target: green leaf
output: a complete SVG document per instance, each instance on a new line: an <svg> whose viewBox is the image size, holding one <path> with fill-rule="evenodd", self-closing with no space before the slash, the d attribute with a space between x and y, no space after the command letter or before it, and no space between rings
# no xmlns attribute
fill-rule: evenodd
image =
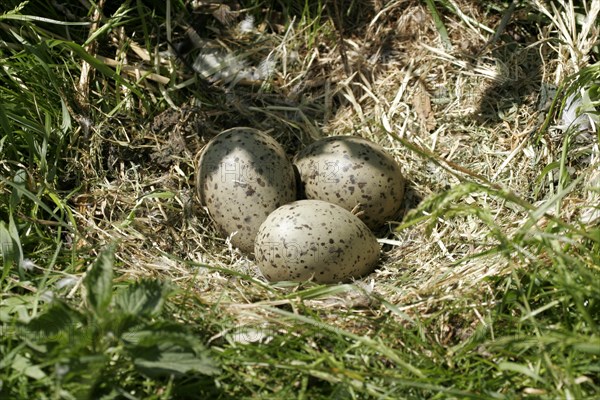
<svg viewBox="0 0 600 400"><path fill-rule="evenodd" d="M2 256L3 264L3 278L7 275L9 270L13 265L17 265L20 273L22 273L21 266L23 259L23 253L17 229L11 214L10 214L8 226L4 221L0 221L0 255Z"/></svg>
<svg viewBox="0 0 600 400"><path fill-rule="evenodd" d="M27 173L24 169L19 169L15 174L13 179L15 186L12 191L10 204L13 209L17 206L22 196L23 189L26 189Z"/></svg>
<svg viewBox="0 0 600 400"><path fill-rule="evenodd" d="M9 186L15 190L20 190L21 194L33 201L35 204L49 214L58 222L59 226L63 227L71 232L75 231L74 227L68 224L50 208L36 195L32 193L23 187L16 184L12 181L5 179L0 175L0 183L4 184Z"/></svg>
<svg viewBox="0 0 600 400"><path fill-rule="evenodd" d="M441 17L435 5L434 0L426 0L427 6L431 14L436 28L440 36L440 38L446 50L452 50L452 43L449 37L447 30Z"/></svg>
<svg viewBox="0 0 600 400"><path fill-rule="evenodd" d="M0 255L2 256L3 264L3 269L6 271L16 260L15 249L14 243L5 222L0 220Z"/></svg>
<svg viewBox="0 0 600 400"><path fill-rule="evenodd" d="M184 349L175 344L169 343L163 343L156 346L152 346L143 348L137 348L134 354L134 364L139 371L149 376L154 376L169 375L180 376L187 373L196 372L206 375L215 375L220 372L215 361L202 352L198 354L190 350Z"/></svg>
<svg viewBox="0 0 600 400"><path fill-rule="evenodd" d="M149 376L168 375L179 375L195 371L205 375L213 375L219 373L217 362L211 358L206 348L197 336L187 333L183 324L164 321L150 324L141 329L133 330L124 335L127 350L134 361L134 365L143 373Z"/></svg>
<svg viewBox="0 0 600 400"><path fill-rule="evenodd" d="M595 340L594 338L590 338L588 342L583 342L575 343L573 346L574 349L581 352L596 355L600 355L600 340Z"/></svg>
<svg viewBox="0 0 600 400"><path fill-rule="evenodd" d="M14 359L12 363L12 368L21 374L23 374L33 379L39 380L45 378L46 374L37 366L32 365L29 359L19 354L17 354Z"/></svg>
<svg viewBox="0 0 600 400"><path fill-rule="evenodd" d="M554 161L545 166L535 180L536 188L535 186L534 197L535 195L536 199L544 185L544 178L552 171L556 169L560 168L560 162L558 161Z"/></svg>
<svg viewBox="0 0 600 400"><path fill-rule="evenodd" d="M8 138L9 143L14 143L13 130L9 121L5 107L4 103L0 103L0 127L4 133L3 138L3 139Z"/></svg>
<svg viewBox="0 0 600 400"><path fill-rule="evenodd" d="M189 334L186 330L186 326L180 323L171 321L159 320L129 330L122 335L122 338L126 344L133 349L138 348L147 348L160 345L164 343L177 343L178 346L191 349L196 349L201 352L205 347L202 342L194 335Z"/></svg>
<svg viewBox="0 0 600 400"><path fill-rule="evenodd" d="M15 20L25 22L40 22L53 24L65 26L88 26L92 23L88 22L69 22L56 20L44 17L37 16L33 15L25 15L19 14L12 12L7 12L9 13L0 14L0 21L5 20Z"/></svg>
<svg viewBox="0 0 600 400"><path fill-rule="evenodd" d="M112 244L102 251L93 264L90 270L88 271L84 280L84 284L87 291L87 303L97 316L103 316L106 312L111 300L112 294L112 282L115 246L116 245Z"/></svg>
<svg viewBox="0 0 600 400"><path fill-rule="evenodd" d="M34 318L26 325L28 329L39 337L50 340L58 340L62 342L70 340L75 333L76 325L81 316L67 304L60 301L54 301L45 311Z"/></svg>
<svg viewBox="0 0 600 400"><path fill-rule="evenodd" d="M538 382L542 382L547 383L544 379L534 371L528 367L524 365L512 362L500 362L497 367L502 371L510 371L527 376Z"/></svg>
<svg viewBox="0 0 600 400"><path fill-rule="evenodd" d="M134 316L152 316L157 314L161 311L164 304L164 299L168 291L168 287L163 283L157 280L144 280L130 285L125 289L118 292L115 298L115 304L126 314Z"/></svg>

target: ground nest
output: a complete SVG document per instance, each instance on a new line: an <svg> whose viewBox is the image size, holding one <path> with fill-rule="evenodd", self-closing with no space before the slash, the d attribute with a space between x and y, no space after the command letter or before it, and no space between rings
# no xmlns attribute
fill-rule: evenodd
<svg viewBox="0 0 600 400"><path fill-rule="evenodd" d="M245 10L232 10L229 19L211 10L194 10L219 35L219 39L204 38L192 20L185 29L174 30L173 43L184 42L192 49L176 58L163 58L161 66L171 71L171 79L196 79L205 84L205 98L190 98L181 104L167 104L155 114L126 119L116 116L90 128L88 150L77 159L86 178L86 193L72 199L78 212L76 218L87 234L75 245L99 249L104 244L118 240L119 279L126 280L149 276L167 278L195 292L205 303L222 307L235 318L263 318L269 314L262 307L295 302L291 294L312 284L266 285L253 261L233 247L218 232L196 197L194 182L195 158L206 142L222 130L236 126L247 126L267 132L281 142L290 156L315 139L329 135L357 135L381 144L401 165L408 184L402 216L377 234L383 244L383 254L375 272L336 292L306 301L316 309L346 309L356 313L378 313L381 300L389 303L408 315L431 313L465 292L489 293L489 278L528 266L526 261L502 247L502 240L522 231L532 211L523 204L538 205L558 192L559 177L551 170L538 180L545 165L561 154L562 132L552 127L540 135L558 85L568 76L594 61L588 58L573 59L557 40L557 28L538 26L525 10L515 9L506 22L506 12L465 1L456 2L461 12L446 17L447 42L422 1L365 2L342 16L327 8L328 19L310 25L299 16L286 24L275 11L262 22ZM567 168L581 190L565 198L560 215L573 224L598 200L588 188L599 184L598 145L582 136L573 153L588 148L587 156L573 157ZM205 64L220 57L228 61L211 70ZM159 85L160 75L146 85ZM368 326L347 327L361 332ZM597 25L589 35L598 35Z"/></svg>

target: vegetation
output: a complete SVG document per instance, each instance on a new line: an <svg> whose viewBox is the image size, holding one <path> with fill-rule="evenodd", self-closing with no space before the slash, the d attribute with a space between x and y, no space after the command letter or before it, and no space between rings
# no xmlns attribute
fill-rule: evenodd
<svg viewBox="0 0 600 400"><path fill-rule="evenodd" d="M535 0L492 3L469 1L320 1L256 0L221 2L187 1L137 1L55 2L4 0L0 8L0 355L0 397L4 399L104 399L235 398L278 399L567 398L600 398L600 96L600 1ZM335 285L264 281L252 261L219 235L194 193L194 159L205 143L218 132L234 126L251 126L274 135L291 155L312 140L328 134L357 134L382 144L403 167L409 182L402 219L377 232L384 249L376 272L355 282Z"/></svg>

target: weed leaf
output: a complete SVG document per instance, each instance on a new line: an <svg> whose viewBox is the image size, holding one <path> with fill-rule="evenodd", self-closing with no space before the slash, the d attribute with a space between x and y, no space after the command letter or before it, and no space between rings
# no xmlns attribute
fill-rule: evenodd
<svg viewBox="0 0 600 400"><path fill-rule="evenodd" d="M139 371L149 376L169 375L180 376L187 373L196 372L206 375L214 375L220 372L214 360L202 352L198 354L191 350L183 348L173 343L164 342L154 346L142 347L137 347L134 353L135 358L134 363Z"/></svg>
<svg viewBox="0 0 600 400"><path fill-rule="evenodd" d="M114 257L115 245L113 244L102 251L86 275L84 282L85 287L87 291L87 302L97 316L103 316L105 313L110 303L112 294L112 284Z"/></svg>
<svg viewBox="0 0 600 400"><path fill-rule="evenodd" d="M77 312L69 307L68 304L58 301L54 301L45 311L34 318L27 324L27 328L38 337L42 337L48 339L57 339L63 341L60 339L71 339L79 316Z"/></svg>
<svg viewBox="0 0 600 400"><path fill-rule="evenodd" d="M132 316L152 316L158 314L162 309L165 297L168 289L164 283L156 280L144 280L130 285L125 289L117 293L115 299L115 304L125 313Z"/></svg>

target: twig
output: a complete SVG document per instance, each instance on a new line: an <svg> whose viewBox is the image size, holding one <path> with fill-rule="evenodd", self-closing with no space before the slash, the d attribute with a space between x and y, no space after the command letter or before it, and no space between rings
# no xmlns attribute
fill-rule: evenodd
<svg viewBox="0 0 600 400"><path fill-rule="evenodd" d="M89 94L89 84L92 72L92 67L87 61L82 61L81 73L78 88L78 96L81 109L87 113L89 109L89 102L88 98ZM102 11L105 0L99 0L95 6L93 13L92 12L91 24L88 37L92 37L99 27L102 16ZM94 56L97 46L96 41L92 41L85 46L85 51Z"/></svg>

